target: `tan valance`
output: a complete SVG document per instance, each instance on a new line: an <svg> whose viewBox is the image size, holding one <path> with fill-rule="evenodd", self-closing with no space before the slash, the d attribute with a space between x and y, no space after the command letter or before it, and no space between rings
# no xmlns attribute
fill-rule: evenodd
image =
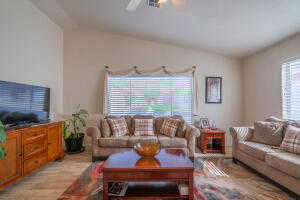
<svg viewBox="0 0 300 200"><path fill-rule="evenodd" d="M194 116L196 113L194 112L198 111L200 95L199 92L200 92L199 83L197 76L197 71L196 73L197 68L194 66L181 71L172 71L170 70L165 66L160 67L153 70L145 71L141 70L136 66L128 70L112 72L108 66L105 66L105 79L103 101L104 102L103 109L103 114L107 116L107 103L108 103L107 99L108 77L111 76L192 76L193 78L193 112Z"/></svg>

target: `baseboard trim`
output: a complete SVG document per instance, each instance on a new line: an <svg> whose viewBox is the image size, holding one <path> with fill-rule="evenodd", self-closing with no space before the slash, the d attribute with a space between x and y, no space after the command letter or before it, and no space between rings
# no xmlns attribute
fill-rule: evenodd
<svg viewBox="0 0 300 200"><path fill-rule="evenodd" d="M273 184L278 187L285 192L291 197L296 199L300 199L300 195L297 194L290 190L284 186L275 181L263 174L254 169L241 161L235 158L233 158L233 162L236 164L241 164L248 169L265 179L267 181Z"/></svg>

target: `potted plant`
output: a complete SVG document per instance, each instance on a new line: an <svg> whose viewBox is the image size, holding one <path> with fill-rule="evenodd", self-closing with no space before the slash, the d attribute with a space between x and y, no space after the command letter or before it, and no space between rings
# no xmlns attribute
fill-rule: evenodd
<svg viewBox="0 0 300 200"><path fill-rule="evenodd" d="M5 158L6 155L4 146L3 146L6 142L6 136L4 124L0 121L0 159Z"/></svg>
<svg viewBox="0 0 300 200"><path fill-rule="evenodd" d="M85 110L78 107L76 112L71 115L71 118L65 121L63 131L63 135L65 143L67 153L79 153L83 151L84 151L83 143L85 134L83 133L87 123L88 116L88 112Z"/></svg>

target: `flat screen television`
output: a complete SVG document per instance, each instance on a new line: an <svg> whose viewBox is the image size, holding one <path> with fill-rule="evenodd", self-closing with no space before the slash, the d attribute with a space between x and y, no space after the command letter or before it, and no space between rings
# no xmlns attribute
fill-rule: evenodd
<svg viewBox="0 0 300 200"><path fill-rule="evenodd" d="M31 85L17 83L4 81L0 81L0 120L4 123L6 127L16 127L31 124L45 123L45 122L49 121L50 99L50 88Z"/></svg>

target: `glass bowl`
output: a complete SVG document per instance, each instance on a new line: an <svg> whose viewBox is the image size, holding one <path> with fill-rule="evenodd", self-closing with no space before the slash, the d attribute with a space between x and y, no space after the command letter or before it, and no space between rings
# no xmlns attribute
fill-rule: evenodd
<svg viewBox="0 0 300 200"><path fill-rule="evenodd" d="M134 145L134 149L136 153L143 157L153 157L159 153L161 149L161 147L160 143L148 142L142 142Z"/></svg>

